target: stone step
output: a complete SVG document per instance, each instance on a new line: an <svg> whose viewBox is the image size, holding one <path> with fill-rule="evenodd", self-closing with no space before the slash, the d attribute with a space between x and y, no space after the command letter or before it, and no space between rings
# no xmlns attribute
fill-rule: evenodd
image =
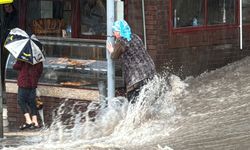
<svg viewBox="0 0 250 150"><path fill-rule="evenodd" d="M7 127L8 125L8 118L7 113L7 109L4 105L3 110L3 127Z"/></svg>

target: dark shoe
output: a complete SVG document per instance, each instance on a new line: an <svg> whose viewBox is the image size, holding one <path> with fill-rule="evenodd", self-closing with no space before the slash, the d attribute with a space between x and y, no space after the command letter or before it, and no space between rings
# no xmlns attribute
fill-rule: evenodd
<svg viewBox="0 0 250 150"><path fill-rule="evenodd" d="M32 122L30 129L40 129L40 126L38 124L37 126L33 123Z"/></svg>
<svg viewBox="0 0 250 150"><path fill-rule="evenodd" d="M27 129L31 127L32 126L32 122L31 124L29 124L26 123L22 125L18 128L21 130Z"/></svg>

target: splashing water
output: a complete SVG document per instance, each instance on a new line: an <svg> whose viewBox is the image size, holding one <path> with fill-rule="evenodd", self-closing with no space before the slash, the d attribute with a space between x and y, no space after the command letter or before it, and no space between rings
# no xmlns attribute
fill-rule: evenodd
<svg viewBox="0 0 250 150"><path fill-rule="evenodd" d="M156 76L153 80L144 86L137 99L138 103L134 104L128 103L127 99L123 97L119 97L109 100L108 105L100 108L100 106L95 103L90 104L86 112L75 113L73 108L66 114L70 114L73 116L69 120L72 127L70 127L62 122L62 117L65 113L65 103L60 106L50 128L40 133L41 142L37 144L33 144L32 146L21 146L16 149L57 149L64 148L64 149L100 147L112 147L123 148L127 146L133 146L144 145L148 142L161 137L168 136L171 131L174 130L173 124L178 116L175 110L174 97L178 96L184 89L186 85L177 77L173 76L169 77L169 79L165 77ZM93 112L97 110L97 115L90 117L88 112ZM78 105L76 103L73 107Z"/></svg>
<svg viewBox="0 0 250 150"><path fill-rule="evenodd" d="M137 103L133 104L128 103L126 98L122 97L117 97L109 100L108 105L100 105L96 103L89 104L87 111L83 112L77 107L82 104L75 103L69 111L66 103L62 104L58 109L52 124L49 128L41 131L39 136L33 136L25 139L25 141L30 141L29 145L21 145L18 147L7 147L3 149L15 149L20 150L35 149L39 150L48 149L85 149L89 150L110 149L147 149L151 150L196 149L248 149L250 146L249 142L250 140L250 92L250 75L250 58L248 57L240 61L217 70L203 74L196 78L190 77L183 81L177 76L167 74L162 76L155 76L155 78L143 87L137 99ZM71 116L64 120L62 119L65 114Z"/></svg>

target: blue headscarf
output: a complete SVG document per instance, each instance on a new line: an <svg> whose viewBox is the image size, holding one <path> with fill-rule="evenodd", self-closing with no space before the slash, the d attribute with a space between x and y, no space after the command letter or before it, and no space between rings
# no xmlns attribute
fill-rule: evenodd
<svg viewBox="0 0 250 150"><path fill-rule="evenodd" d="M112 26L112 30L115 31L119 31L121 36L122 37L126 39L128 40L126 41L130 41L131 39L131 30L128 24L125 20L119 20L113 23L115 24Z"/></svg>

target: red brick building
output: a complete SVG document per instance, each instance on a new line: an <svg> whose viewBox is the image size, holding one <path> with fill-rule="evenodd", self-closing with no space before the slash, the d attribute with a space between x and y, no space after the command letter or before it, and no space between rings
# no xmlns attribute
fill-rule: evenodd
<svg viewBox="0 0 250 150"><path fill-rule="evenodd" d="M240 15L239 0L187 0L124 0L124 17L130 24L133 32L141 36L145 41L148 50L154 61L159 72L166 70L183 78L190 76L196 76L204 72L219 68L249 55L248 46L250 27L248 23L250 19L247 15L250 10L247 0L243 4L243 50L240 49ZM97 66L101 66L99 61L105 61L105 33L101 28L95 29L94 21L91 25L86 23L88 18L84 13L86 4L86 0L66 0L62 1L54 0L19 0L17 4L19 9L19 24L22 29L34 31L31 25L32 21L42 19L44 24L44 18L61 19L65 19L65 30L67 30L66 26L70 24L71 30L70 35L66 38L48 33L43 35L39 35L40 40L45 44L48 54L53 60L57 60L66 56L81 60L94 60L98 62ZM44 102L45 122L49 124L52 120L52 113L54 109L58 107L61 102L66 99L76 100L86 104L94 100L98 100L98 90L96 81L90 84L82 83L90 80L89 78L85 79L86 76L94 75L96 80L103 79L101 73L91 73L83 72L71 74L67 72L60 72L61 70L55 67L47 65L51 72L46 71L40 85ZM11 87L7 92L8 119L11 127L13 128L22 122L23 118L18 109L16 101L16 94L15 79L11 78L6 81L7 87ZM69 86L62 84L69 80L76 84L75 78L79 78L83 73L84 75L80 87L73 86ZM116 71L117 77L117 87L122 87L122 74L118 67ZM98 46L90 47L88 52L84 51L84 55L75 49L84 49L94 43ZM84 43L88 46L81 45L80 48L71 46L78 43ZM99 10L105 6L106 0L101 0L103 5L99 6ZM33 14L35 8L39 8L39 15ZM55 13L57 9L65 14L62 17L60 13ZM82 105L82 110L86 109L87 105ZM75 93L80 93L77 95L71 95L70 92ZM58 81L64 73L64 78ZM63 44L58 44L61 39ZM105 25L105 22L98 25ZM50 13L44 14L45 11ZM62 29L59 29L59 34ZM65 91L60 93L59 91Z"/></svg>
<svg viewBox="0 0 250 150"><path fill-rule="evenodd" d="M203 8L204 13L200 12L200 16L204 15L203 19L208 19L202 25L195 27L189 25L182 27L174 27L174 8L179 6L179 9L186 9L193 7L189 5L198 5L189 1L186 3L181 0L145 0L145 17L147 41L147 47L151 55L154 59L157 67L160 72L164 66L169 67L171 72L179 76L183 77L192 75L196 76L206 71L216 69L249 55L248 44L249 38L249 24L250 18L248 17L249 7L247 2L243 3L243 50L240 49L239 10L239 0L234 0L226 1L226 7L232 7L227 11L233 9L233 14L231 15L234 19L228 22L220 22L217 24L208 24L209 16L209 6L214 7L213 11L216 11L222 1L218 0L212 0L210 3L204 0L198 1L203 3L199 5ZM128 5L128 14L127 18L129 23L132 24L133 31L139 33L143 33L142 29L142 25L138 26L138 24L134 25L133 23L142 22L142 18L140 13L141 9L141 1L132 0L128 2L134 5ZM185 17L182 13L187 13L181 11L179 15ZM219 15L217 14L212 14L211 16ZM231 6L227 6L227 1L229 4Z"/></svg>

